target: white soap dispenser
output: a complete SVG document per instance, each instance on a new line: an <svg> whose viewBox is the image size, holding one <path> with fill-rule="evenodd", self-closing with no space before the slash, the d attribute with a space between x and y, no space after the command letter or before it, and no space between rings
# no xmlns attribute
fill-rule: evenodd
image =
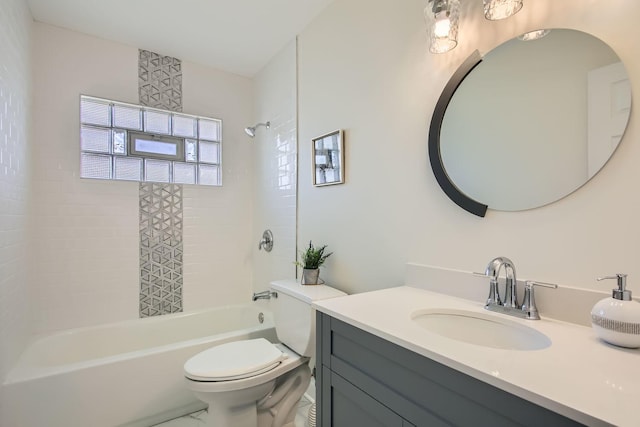
<svg viewBox="0 0 640 427"><path fill-rule="evenodd" d="M630 348L636 348L640 347L640 303L632 300L630 291L626 289L626 274L617 274L613 276L604 277L596 279L599 281L607 279L617 279L618 288L612 290L612 297L603 299L594 305L591 314L592 326L597 336L608 343L618 346Z"/></svg>

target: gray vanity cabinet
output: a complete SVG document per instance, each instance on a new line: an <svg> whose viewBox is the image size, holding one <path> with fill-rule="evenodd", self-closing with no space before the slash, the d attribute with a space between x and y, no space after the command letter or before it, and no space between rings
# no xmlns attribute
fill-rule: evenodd
<svg viewBox="0 0 640 427"><path fill-rule="evenodd" d="M520 426L540 427L579 426L579 423L487 384L325 314L317 312L317 347L316 378L318 427L427 426L431 427L450 426L497 427Z"/></svg>

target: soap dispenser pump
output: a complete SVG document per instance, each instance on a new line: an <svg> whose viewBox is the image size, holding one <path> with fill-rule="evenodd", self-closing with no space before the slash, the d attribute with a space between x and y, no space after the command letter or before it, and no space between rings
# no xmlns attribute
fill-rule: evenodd
<svg viewBox="0 0 640 427"><path fill-rule="evenodd" d="M614 276L610 276L599 278L596 280L617 279L617 289L612 289L612 297L603 299L595 304L591 312L592 327L599 338L611 344L622 347L631 348L636 348L640 347L640 303L633 300L631 291L626 289L626 274L617 274Z"/></svg>

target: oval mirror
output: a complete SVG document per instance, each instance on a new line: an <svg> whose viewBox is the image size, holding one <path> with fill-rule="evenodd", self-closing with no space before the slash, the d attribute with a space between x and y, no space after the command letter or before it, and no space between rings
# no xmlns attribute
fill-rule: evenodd
<svg viewBox="0 0 640 427"><path fill-rule="evenodd" d="M456 203L476 215L483 216L487 207L498 210L511 211L525 210L545 205L563 198L583 185L604 166L620 142L630 116L631 98L630 84L624 67L612 49L600 40L588 34L576 30L554 29L545 37L533 41L511 40L499 46L480 59L477 52L464 63L451 79L436 106L430 129L429 146L432 167L442 188Z"/></svg>

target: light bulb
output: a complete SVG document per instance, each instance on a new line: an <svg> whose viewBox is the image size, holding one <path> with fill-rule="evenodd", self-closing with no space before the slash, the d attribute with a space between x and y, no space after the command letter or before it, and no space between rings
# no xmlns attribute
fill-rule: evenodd
<svg viewBox="0 0 640 427"><path fill-rule="evenodd" d="M440 17L436 16L436 19L434 25L433 33L435 37L441 38L448 37L451 29L451 22L447 14L443 13L444 17Z"/></svg>

